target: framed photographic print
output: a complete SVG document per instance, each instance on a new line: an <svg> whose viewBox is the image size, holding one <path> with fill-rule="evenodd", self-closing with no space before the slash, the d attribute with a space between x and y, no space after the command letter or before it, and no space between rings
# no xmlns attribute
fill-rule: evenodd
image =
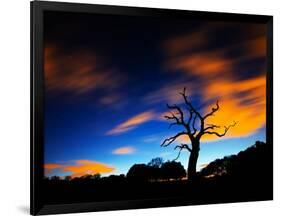
<svg viewBox="0 0 281 216"><path fill-rule="evenodd" d="M31 7L31 215L45 214L190 205L273 200L273 142L272 73L273 55L272 16L206 12L83 4L33 1Z"/></svg>

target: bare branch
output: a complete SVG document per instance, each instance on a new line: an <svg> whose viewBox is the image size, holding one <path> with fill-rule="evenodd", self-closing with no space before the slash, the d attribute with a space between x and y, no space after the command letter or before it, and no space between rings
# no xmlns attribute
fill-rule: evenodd
<svg viewBox="0 0 281 216"><path fill-rule="evenodd" d="M192 135L195 135L197 131L196 127L195 126L197 115L195 115L195 118L194 116L192 127L193 127L193 131Z"/></svg>
<svg viewBox="0 0 281 216"><path fill-rule="evenodd" d="M184 124L184 115L181 109L176 105L175 104L171 106L172 105L167 104L167 107L170 109L175 109L179 112L177 113L180 114L180 120L179 118L180 123Z"/></svg>
<svg viewBox="0 0 281 216"><path fill-rule="evenodd" d="M238 122L234 122L234 123L228 126L224 126L225 130L224 133L220 134L218 132L212 131L205 131L204 134L211 134L215 135L219 137L221 137L225 136L228 131L231 127L234 127L237 123Z"/></svg>
<svg viewBox="0 0 281 216"><path fill-rule="evenodd" d="M188 112L190 113L189 118L187 124L187 125L190 131L190 124L193 117L193 113L195 113L191 110Z"/></svg>
<svg viewBox="0 0 281 216"><path fill-rule="evenodd" d="M220 107L219 108L219 103L217 99L216 106L217 107L213 107L211 112L207 114L203 117L204 120L209 117L213 115L214 113L218 111Z"/></svg>
<svg viewBox="0 0 281 216"><path fill-rule="evenodd" d="M186 122L185 127L190 138L192 136L190 126L191 121L193 117L193 111L190 110L189 112L190 112L189 118L187 124Z"/></svg>
<svg viewBox="0 0 281 216"><path fill-rule="evenodd" d="M189 110L190 110L196 114L201 120L202 118L202 117L200 113L196 111L196 110L188 99L186 93L186 89L184 86L184 89L182 93L179 93L182 95L186 105L187 105L188 109Z"/></svg>
<svg viewBox="0 0 281 216"><path fill-rule="evenodd" d="M184 115L182 111L178 106L174 105L173 108L177 110L180 115L181 121L183 124L184 122Z"/></svg>
<svg viewBox="0 0 281 216"><path fill-rule="evenodd" d="M183 131L184 132L181 132L177 134L176 135L169 138L165 139L161 145L162 146L166 147L167 146L169 145L176 140L179 136L184 135L187 133Z"/></svg>
<svg viewBox="0 0 281 216"><path fill-rule="evenodd" d="M192 150L187 144L183 144L188 151L191 152Z"/></svg>
<svg viewBox="0 0 281 216"><path fill-rule="evenodd" d="M179 151L177 157L173 160L175 161L179 158L182 150L182 147Z"/></svg>
<svg viewBox="0 0 281 216"><path fill-rule="evenodd" d="M220 128L221 126L216 125L212 124L206 124L209 126L205 128L204 131L204 132L210 129L212 129L212 130L216 128Z"/></svg>
<svg viewBox="0 0 281 216"><path fill-rule="evenodd" d="M181 145L180 145L175 146L174 150L175 149L179 148L180 149L177 156L174 160L174 161L178 159L180 156L182 150L185 149L186 149L190 152L193 150L186 144L182 144L181 142Z"/></svg>
<svg viewBox="0 0 281 216"><path fill-rule="evenodd" d="M191 152L193 150L186 144L181 143L180 145L175 146L174 150L175 149L180 148L184 148Z"/></svg>
<svg viewBox="0 0 281 216"><path fill-rule="evenodd" d="M170 114L173 116L163 116L168 120L175 120L175 122L170 124L169 127L170 128L172 127L170 126L177 125L181 125L181 123L179 119L178 120L178 116L177 118L173 113Z"/></svg>

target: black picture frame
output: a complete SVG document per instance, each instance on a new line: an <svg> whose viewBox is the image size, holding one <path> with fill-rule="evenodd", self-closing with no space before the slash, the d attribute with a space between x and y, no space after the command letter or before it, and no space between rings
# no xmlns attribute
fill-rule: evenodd
<svg viewBox="0 0 281 216"><path fill-rule="evenodd" d="M54 214L63 213L114 210L146 208L158 207L179 206L190 204L179 197L166 199L138 200L133 200L110 202L86 203L54 205L45 205L42 200L42 182L44 175L43 169L44 153L44 131L43 124L44 120L43 116L44 112L44 88L43 65L44 58L43 51L43 15L44 11L61 11L89 13L109 14L145 16L184 19L195 18L199 20L215 20L247 22L262 23L267 24L267 62L266 105L266 141L273 144L273 16L225 13L193 11L166 9L158 9L134 7L113 6L86 4L39 1L33 1L31 4L31 87L30 104L31 128L30 132L31 142L31 150L30 167L31 171L30 198L30 214L34 215L41 214ZM273 198L273 178L272 180L272 200ZM273 172L273 158L272 160L272 174Z"/></svg>

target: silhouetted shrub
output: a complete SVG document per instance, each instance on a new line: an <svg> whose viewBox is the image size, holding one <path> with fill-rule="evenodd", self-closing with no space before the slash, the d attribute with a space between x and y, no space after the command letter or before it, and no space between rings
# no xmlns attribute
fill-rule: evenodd
<svg viewBox="0 0 281 216"><path fill-rule="evenodd" d="M162 178L167 179L180 179L186 176L186 172L184 168L180 162L170 161L168 161L164 163L161 168Z"/></svg>
<svg viewBox="0 0 281 216"><path fill-rule="evenodd" d="M64 180L69 181L71 181L72 177L71 179L71 176L65 176Z"/></svg>
<svg viewBox="0 0 281 216"><path fill-rule="evenodd" d="M58 176L52 176L50 179L50 180L55 181L59 181L60 179L60 177Z"/></svg>
<svg viewBox="0 0 281 216"><path fill-rule="evenodd" d="M173 179L179 179L187 175L184 168L181 164L180 162L170 161L163 163L163 160L159 159L160 158L156 158L147 164L149 165L143 164L136 164L132 166L129 170L127 174L127 178L130 180L137 181L156 181L166 179L166 180Z"/></svg>
<svg viewBox="0 0 281 216"><path fill-rule="evenodd" d="M264 160L265 156L270 154L270 145L260 141L257 141L254 145L250 147L245 150L240 152L236 155L226 156L222 159L217 159L209 164L209 165L201 170L200 175L204 177L209 176L220 176L225 175L229 176L242 178L245 176L253 176L261 178L263 176L260 174L267 172L268 169L270 169L271 165L269 160Z"/></svg>
<svg viewBox="0 0 281 216"><path fill-rule="evenodd" d="M127 176L128 180L139 181L145 181L149 180L149 178L151 174L151 167L150 167L145 164L134 164L129 170L127 174Z"/></svg>

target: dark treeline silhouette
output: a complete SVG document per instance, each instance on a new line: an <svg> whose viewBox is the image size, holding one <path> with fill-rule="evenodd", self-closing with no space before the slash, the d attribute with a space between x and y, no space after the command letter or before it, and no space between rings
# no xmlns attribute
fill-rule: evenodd
<svg viewBox="0 0 281 216"><path fill-rule="evenodd" d="M80 177L72 178L68 176L62 179L56 176L45 179L45 204L56 204L82 202L89 202L119 200L149 199L156 198L181 197L184 204L198 204L245 201L270 200L273 195L273 174L272 145L257 141L254 145L240 152L236 155L227 156L221 159L214 160L196 174L197 177L191 181L185 179L186 173L183 167L179 162L171 161L164 162L161 158L155 158L146 164L136 164L131 167L126 175L112 175L103 177L99 174L91 175L87 175Z"/></svg>
<svg viewBox="0 0 281 216"><path fill-rule="evenodd" d="M114 182L127 181L134 181L139 182L146 181L179 180L186 176L186 172L183 166L180 162L172 161L168 161L164 162L163 158L158 157L152 159L149 163L145 164L134 164L129 170L126 176L124 174L118 175L110 175L106 177L102 177L99 173L93 175L89 174L80 177L76 177L72 178L71 176L66 176L62 178L58 176L53 176L45 179L49 180L54 181L61 181L84 182L98 182L96 181L105 182Z"/></svg>
<svg viewBox="0 0 281 216"><path fill-rule="evenodd" d="M163 159L158 157L153 159L147 164L136 164L132 166L129 170L127 174L127 179L130 181L154 181L165 180L169 180L173 179L178 180L186 176L186 173L184 168L180 162L171 161L163 162Z"/></svg>
<svg viewBox="0 0 281 216"><path fill-rule="evenodd" d="M250 147L245 150L240 152L236 155L226 156L222 159L218 159L212 162L207 166L201 170L200 175L204 177L221 176L233 176L231 177L240 176L247 176L252 174L254 175L259 173L259 179L263 175L267 174L272 168L270 161L263 157L270 154L268 146L263 142L257 141L254 145Z"/></svg>

